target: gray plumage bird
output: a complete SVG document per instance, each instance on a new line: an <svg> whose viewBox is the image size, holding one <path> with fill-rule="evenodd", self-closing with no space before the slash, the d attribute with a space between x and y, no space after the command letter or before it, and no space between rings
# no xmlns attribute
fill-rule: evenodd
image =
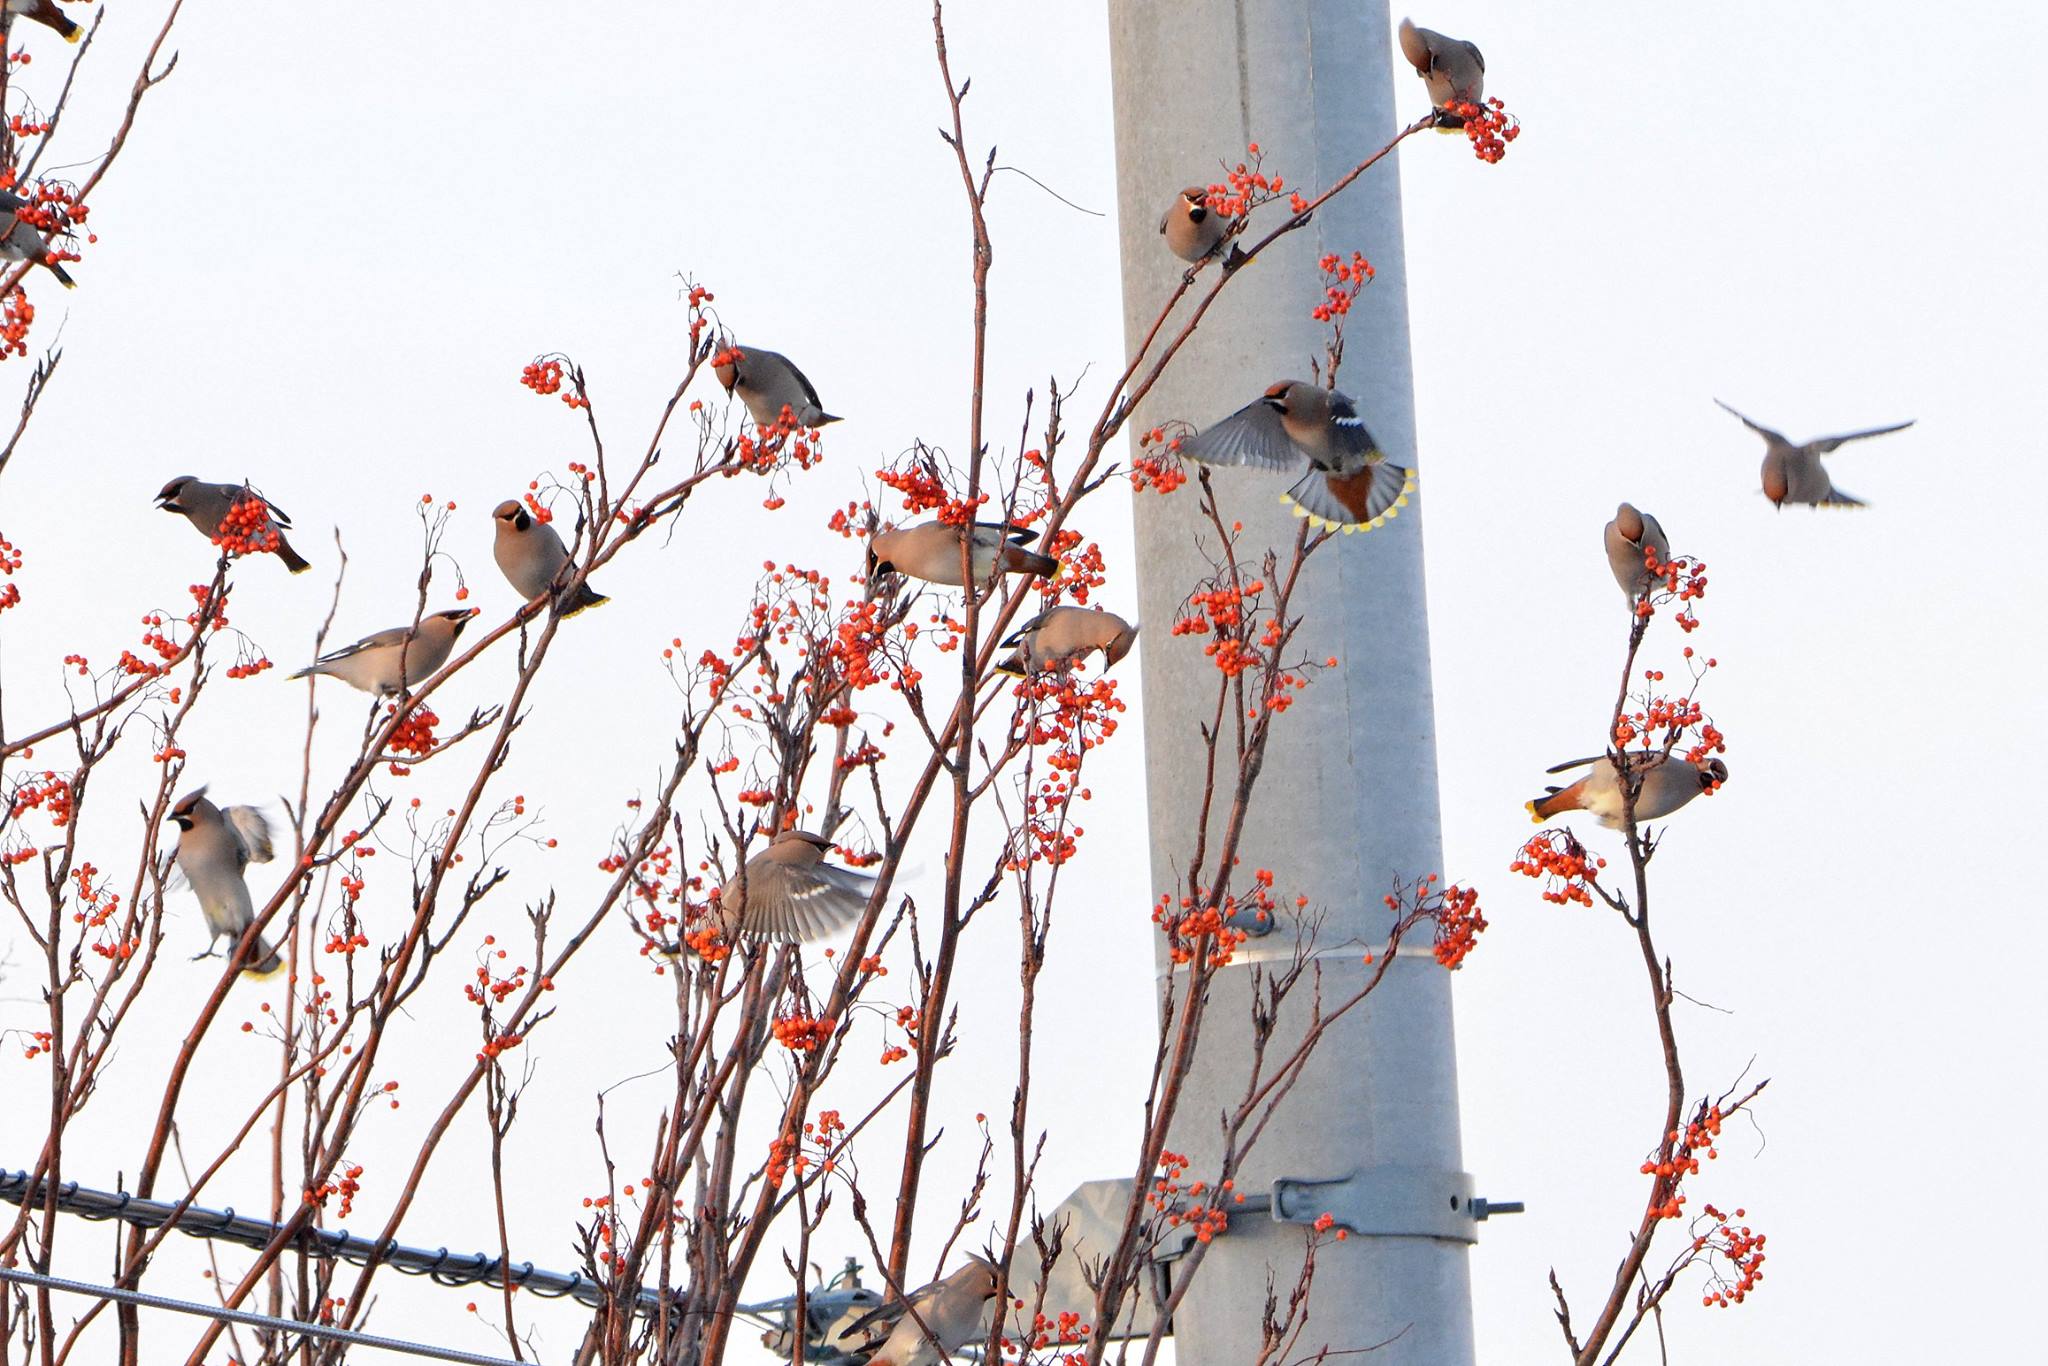
<svg viewBox="0 0 2048 1366"><path fill-rule="evenodd" d="M1104 669L1115 666L1134 646L1138 628L1112 612L1069 605L1053 606L1022 625L1002 643L1014 652L995 667L1001 672L1021 676L1050 669L1064 669L1098 649L1104 654Z"/></svg>
<svg viewBox="0 0 2048 1366"><path fill-rule="evenodd" d="M386 697L416 686L446 663L461 632L478 613L477 609L457 609L423 616L415 629L403 626L381 631L321 657L313 664L290 675L293 680L319 674L334 677L362 691Z"/></svg>
<svg viewBox="0 0 2048 1366"><path fill-rule="evenodd" d="M851 923L864 911L876 879L851 869L822 861L834 842L814 833L792 830L777 835L767 847L748 860L739 877L720 892L719 926L729 942L742 938L787 943L821 940Z"/></svg>
<svg viewBox="0 0 2048 1366"><path fill-rule="evenodd" d="M1715 790L1729 778L1726 764L1717 757L1698 765L1680 755L1636 752L1628 753L1622 762L1632 777L1640 776L1634 814L1637 824L1669 816L1702 793ZM1545 796L1525 804L1537 824L1569 810L1585 810L1609 829L1625 829L1620 772L1611 757L1603 755L1553 766L1548 772L1555 774L1591 764L1588 774L1566 787L1548 786Z"/></svg>
<svg viewBox="0 0 2048 1366"><path fill-rule="evenodd" d="M54 257L55 249L39 228L20 217L20 211L30 206L31 202L9 191L0 190L0 223L0 260L25 261L42 265L67 289L76 288L76 282Z"/></svg>
<svg viewBox="0 0 2048 1366"><path fill-rule="evenodd" d="M1368 431L1352 399L1342 393L1299 381L1278 381L1259 399L1227 418L1179 443L1180 454L1203 463L1281 471L1302 470L1299 479L1281 498L1316 527L1338 529L1346 533L1375 529L1397 515L1416 487L1415 471L1390 462Z"/></svg>
<svg viewBox="0 0 2048 1366"><path fill-rule="evenodd" d="M1820 459L1845 443L1902 430L1915 424L1912 420L1794 444L1778 432L1763 426L1716 398L1715 402L1763 438L1767 447L1761 470L1761 482L1767 498L1781 508L1787 504L1840 507L1866 507L1865 501L1837 490Z"/></svg>
<svg viewBox="0 0 2048 1366"><path fill-rule="evenodd" d="M1477 45L1417 26L1404 17L1399 30L1399 45L1403 55L1425 82L1440 129L1455 130L1464 127L1464 119L1446 108L1453 103L1478 104L1483 99L1485 62Z"/></svg>
<svg viewBox="0 0 2048 1366"><path fill-rule="evenodd" d="M964 528L934 521L909 527L878 530L868 542L867 573L871 581L878 573L893 572L943 586L961 587L961 547ZM1032 528L1006 523L974 523L971 529L971 570L977 586L991 584L1000 573L1033 574L1046 578L1055 577L1060 565L1056 559L1024 548L1039 534Z"/></svg>
<svg viewBox="0 0 2048 1366"><path fill-rule="evenodd" d="M997 1267L984 1257L973 1256L946 1277L912 1292L907 1305L899 1299L879 1307L855 1322L850 1331L878 1334L885 1325L890 1331L866 1360L865 1366L942 1366L953 1354L986 1331L984 1321L997 1287Z"/></svg>
<svg viewBox="0 0 2048 1366"><path fill-rule="evenodd" d="M1197 185L1181 190L1162 217L1159 229L1171 253L1188 263L1199 263L1216 253L1229 229L1232 220L1209 207L1207 187Z"/></svg>
<svg viewBox="0 0 2048 1366"><path fill-rule="evenodd" d="M766 429L776 426L786 406L801 428L817 428L842 419L824 410L815 387L801 371L783 355L762 348L727 343L726 363L714 366L714 374L728 394L735 394L742 400L756 424Z"/></svg>
<svg viewBox="0 0 2048 1366"><path fill-rule="evenodd" d="M83 28L68 17L54 0L5 0L4 10L8 16L21 16L50 28L68 43L77 43L83 35Z"/></svg>
<svg viewBox="0 0 2048 1366"><path fill-rule="evenodd" d="M275 854L267 821L255 806L219 807L207 799L204 786L178 801L166 819L181 830L175 859L198 900L209 935L207 947L193 961L210 956L219 938L231 940L230 955L254 919L254 904L244 876L249 862L270 862ZM252 947L243 971L259 976L275 972L282 963L276 950L259 938Z"/></svg>
<svg viewBox="0 0 2048 1366"><path fill-rule="evenodd" d="M510 584L527 600L556 592L574 573L566 545L551 523L541 522L522 501L508 499L494 508L494 559ZM563 607L564 618L609 600L606 596L595 591L586 580Z"/></svg>
<svg viewBox="0 0 2048 1366"><path fill-rule="evenodd" d="M1615 517L1603 528L1604 545L1611 570L1625 595L1633 603L1662 579L1648 570L1645 549L1654 550L1659 566L1670 559L1669 541L1654 516L1640 511L1631 504L1624 502L1619 505Z"/></svg>
<svg viewBox="0 0 2048 1366"><path fill-rule="evenodd" d="M311 564L295 552L282 533L292 525L290 517L247 484L207 483L188 475L175 477L161 488L154 504L162 510L184 516L201 533L216 542L222 534L222 523L236 503L252 499L263 507L265 514L259 527L239 529L245 541L275 534L274 552L293 575L309 570Z"/></svg>

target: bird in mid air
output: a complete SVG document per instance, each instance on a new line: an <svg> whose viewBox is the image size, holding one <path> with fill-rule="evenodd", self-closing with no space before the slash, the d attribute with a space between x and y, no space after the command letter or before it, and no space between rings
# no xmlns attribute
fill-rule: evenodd
<svg viewBox="0 0 2048 1366"><path fill-rule="evenodd" d="M1764 493L1779 508L1787 504L1842 507L1867 506L1863 500L1836 489L1820 459L1845 443L1898 431L1914 425L1913 420L1795 443L1716 399L1716 403L1762 437L1767 447L1760 474Z"/></svg>
<svg viewBox="0 0 2048 1366"><path fill-rule="evenodd" d="M208 800L204 786L178 801L166 819L181 830L175 859L200 904L209 935L208 947L194 959L210 956L217 941L225 936L236 946L254 919L254 904L244 876L249 862L269 862L275 855L268 823L258 808L246 805L221 808ZM261 976L277 971L281 958L274 948L258 939L242 971Z"/></svg>
<svg viewBox="0 0 2048 1366"><path fill-rule="evenodd" d="M1306 382L1282 380L1271 385L1261 397L1220 422L1179 442L1180 454L1202 463L1301 472L1297 481L1281 498L1316 527L1352 532L1375 529L1397 515L1417 485L1414 471L1391 462L1373 439L1351 397Z"/></svg>

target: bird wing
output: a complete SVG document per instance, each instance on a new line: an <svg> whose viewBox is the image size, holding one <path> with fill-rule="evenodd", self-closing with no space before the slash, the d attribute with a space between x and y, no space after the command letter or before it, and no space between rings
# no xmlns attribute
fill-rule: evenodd
<svg viewBox="0 0 2048 1366"><path fill-rule="evenodd" d="M1742 421L1748 428L1770 440L1790 445L1782 434L1758 423L1716 398L1716 404Z"/></svg>
<svg viewBox="0 0 2048 1366"><path fill-rule="evenodd" d="M1595 755L1556 764L1544 771L1549 774L1555 774L1564 772L1596 762L1605 756Z"/></svg>
<svg viewBox="0 0 2048 1366"><path fill-rule="evenodd" d="M797 366L785 357L777 356L778 359L801 390L810 406L823 412L822 403L814 386Z"/></svg>
<svg viewBox="0 0 2048 1366"><path fill-rule="evenodd" d="M1338 458L1337 470L1342 473L1353 473L1362 462L1384 457L1366 426L1353 400L1340 392L1332 391L1330 395L1331 426Z"/></svg>
<svg viewBox="0 0 2048 1366"><path fill-rule="evenodd" d="M290 529L293 521L286 512L259 491L245 481L242 488L262 502L274 523L281 528Z"/></svg>
<svg viewBox="0 0 2048 1366"><path fill-rule="evenodd" d="M1817 454L1831 453L1844 443L1898 431L1914 425L1914 419L1904 422L1832 436L1817 438L1808 443L1808 448Z"/></svg>
<svg viewBox="0 0 2048 1366"><path fill-rule="evenodd" d="M0 190L0 209L11 213L27 205L28 201L17 195L5 190Z"/></svg>
<svg viewBox="0 0 2048 1366"><path fill-rule="evenodd" d="M1868 507L1867 501L1850 495L1831 484L1827 494L1815 503L1815 507Z"/></svg>
<svg viewBox="0 0 2048 1366"><path fill-rule="evenodd" d="M317 662L321 664L333 663L373 649L395 647L399 646L413 630L409 627L394 627L371 634L352 644L340 648L320 657Z"/></svg>
<svg viewBox="0 0 2048 1366"><path fill-rule="evenodd" d="M1305 456L1286 434L1279 411L1263 397L1208 428L1180 441L1178 450L1184 456L1205 464L1247 467L1278 471L1294 468Z"/></svg>
<svg viewBox="0 0 2048 1366"><path fill-rule="evenodd" d="M1486 70L1483 55L1478 47L1468 40L1460 40L1462 46L1482 73Z"/></svg>
<svg viewBox="0 0 2048 1366"><path fill-rule="evenodd" d="M993 544L1005 540L1015 544L1027 544L1039 535L1039 528L1031 525L1006 521L1002 522L978 522L974 523L976 543Z"/></svg>
<svg viewBox="0 0 2048 1366"><path fill-rule="evenodd" d="M1012 648L1018 646L1023 639L1042 626L1051 614L1052 609L1048 608L1017 627L1010 635L1001 642L1003 648Z"/></svg>
<svg viewBox="0 0 2048 1366"><path fill-rule="evenodd" d="M822 864L810 866L782 865L775 870L780 876L764 876L757 870L750 880L743 930L749 937L780 942L811 942L828 936L855 920L865 908L874 879L834 865Z"/></svg>
<svg viewBox="0 0 2048 1366"><path fill-rule="evenodd" d="M239 863L244 866L251 862L269 862L275 857L270 824L260 809L249 805L228 806L221 813L238 847Z"/></svg>

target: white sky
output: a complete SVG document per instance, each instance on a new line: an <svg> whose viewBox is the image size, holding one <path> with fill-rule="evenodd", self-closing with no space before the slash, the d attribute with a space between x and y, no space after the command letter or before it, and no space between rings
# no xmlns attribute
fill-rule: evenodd
<svg viewBox="0 0 2048 1366"><path fill-rule="evenodd" d="M1680 1014L1693 1089L1718 1088L1750 1062L1772 1079L1758 1135L1735 1125L1692 1200L1744 1205L1770 1239L1766 1285L1741 1309L1711 1313L1678 1296L1665 1331L1684 1359L2007 1357L2044 1256L2026 1231L2024 1146L2043 1117L2021 1049L2041 1037L2038 747L2037 509L2048 490L2036 428L2043 190L2025 120L1980 73L2037 66L2048 22L2033 5L1575 6L1569 23L1525 5L1470 3L1417 20L1478 41L1525 134L1496 168L1437 138L1402 153L1447 869L1481 887L1493 927L1457 981L1466 1163L1487 1196L1528 1200L1529 1214L1488 1224L1471 1258L1481 1359L1526 1360L1558 1349L1545 1268L1590 1306L1636 1216L1663 1091L1634 944L1602 915L1550 908L1507 870L1544 767L1598 743L1623 623L1598 536L1617 499L1633 499L1713 570L1696 645L1721 659L1707 701L1731 743L1727 789L1684 813L1656 866L1662 937L1685 991L1722 1009ZM579 420L516 385L527 359L560 348L586 364L613 439L632 448L676 374L685 329L675 273L694 272L741 334L795 355L838 413L826 462L771 516L752 482L712 488L667 549L630 555L599 582L615 603L572 624L576 667L549 671L508 780L547 815L572 904L625 797L651 782L675 711L659 648L726 641L752 570L769 555L852 574L859 553L821 528L863 473L916 438L963 446L967 251L923 8L805 3L768 6L485 7L249 24L245 6L195 6L176 30L181 60L100 194L75 294L33 279L41 342L62 325L65 362L0 490L0 527L29 557L4 635L9 728L48 712L63 652L110 659L207 567L206 547L149 501L171 474L254 478L295 516L313 575L246 565L233 616L282 666L225 692L188 737L192 777L239 801L293 786L303 693L285 684L326 604L338 525L353 557L337 629L347 639L408 614L421 492L462 503L452 547L488 615L514 605L489 559L489 507L585 451ZM1056 929L1041 1030L1040 1116L1062 1116L1041 1185L1047 1199L1129 1165L1133 1094L1144 1067L1153 965L1141 862L1115 856L1143 812L1135 723L1104 758L1080 901ZM514 1255L566 1269L581 1195L599 1190L590 1093L661 1058L664 996L620 927L574 966L516 1142ZM961 6L950 22L956 73L974 76L971 137L1090 208L1114 210L1105 26L1100 5ZM997 180L991 433L1009 441L1022 389L1089 366L1092 402L1122 349L1114 219L1082 216L1009 176ZM946 1067L934 1213L971 1160L968 1118L1007 1112L1013 939L992 926L966 962L965 1051ZM139 1101L212 975L169 961L156 1006L72 1139L67 1175L109 1187L140 1159ZM1717 396L1796 437L1917 417L1917 428L1842 451L1832 468L1867 512L1776 514L1754 489L1760 443L1710 402ZM470 1038L453 978L408 1037L462 1030L445 1065L424 1050L404 1070L408 1107L372 1126L355 1229L368 1232ZM462 1249L492 1244L472 1120L403 1236ZM62 150L81 156L110 125L157 14L115 9ZM384 1277L378 1327L491 1350L454 1293ZM32 1160L42 1071L0 1058L0 1167ZM209 1091L190 1107L191 1149L263 1054L229 1028L208 1044ZM147 760L104 779L96 863L125 867L122 784L146 780ZM1128 513L1111 494L1082 523L1127 577ZM18 955L0 991L0 1025L34 1016ZM324 688L330 773L357 700ZM73 1227L71 1271L98 1273L104 1234ZM34 81L55 81L62 46L30 29ZM178 902L168 954L197 951L196 908ZM542 1311L543 1343L565 1357L578 1316ZM644 1085L613 1098L621 1127L659 1099ZM196 1261L151 1286L203 1299ZM431 806L457 767L412 780Z"/></svg>

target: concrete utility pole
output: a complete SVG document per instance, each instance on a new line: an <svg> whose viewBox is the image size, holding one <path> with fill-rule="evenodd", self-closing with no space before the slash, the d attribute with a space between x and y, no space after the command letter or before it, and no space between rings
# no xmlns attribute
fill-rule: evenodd
<svg viewBox="0 0 2048 1366"><path fill-rule="evenodd" d="M1320 254L1364 252L1378 273L1347 319L1347 356L1339 380L1393 460L1419 468L1420 493L1393 523L1320 550L1297 597L1305 656L1339 655L1343 667L1312 682L1278 724L1244 842L1240 886L1256 866L1281 871L1280 892L1305 891L1323 912L1323 1000L1344 1000L1364 981L1363 949L1381 945L1389 920L1381 899L1396 880L1442 870L1421 536L1431 468L1416 453L1399 181L1390 158L1244 271L1139 415L1138 429L1176 417L1206 426L1283 379L1308 379L1328 332L1309 315L1321 298ZM1237 1187L1251 1196L1271 1192L1271 1215L1240 1214L1215 1246L1174 1331L1181 1366L1240 1366L1256 1358L1269 1264L1283 1299L1301 1263L1302 1224L1327 1210L1358 1231L1320 1255L1303 1348L1357 1349L1397 1336L1373 1361L1454 1366L1474 1359L1467 1254L1481 1216L1461 1165L1450 981L1423 943L1405 950L1378 992L1327 1035ZM1110 0L1126 336L1135 344L1183 268L1155 231L1169 201L1183 186L1216 181L1258 141L1268 172L1311 194L1368 155L1426 107L1419 81L1396 116L1388 7L1372 0ZM1191 646L1166 632L1189 588L1211 572L1194 488L1136 499L1145 733L1154 892L1174 888L1185 870L1201 785L1196 727L1212 710L1216 677ZM1243 1093L1251 959L1290 953L1294 926L1286 920L1218 977L1174 1140L1199 1175L1215 1169L1217 1116ZM1290 546L1297 522L1277 496L1292 477L1219 470L1227 516L1244 520L1246 553ZM1301 1033L1304 1009L1281 1024L1273 1055ZM1410 154L1470 155L1464 148L1416 142Z"/></svg>

